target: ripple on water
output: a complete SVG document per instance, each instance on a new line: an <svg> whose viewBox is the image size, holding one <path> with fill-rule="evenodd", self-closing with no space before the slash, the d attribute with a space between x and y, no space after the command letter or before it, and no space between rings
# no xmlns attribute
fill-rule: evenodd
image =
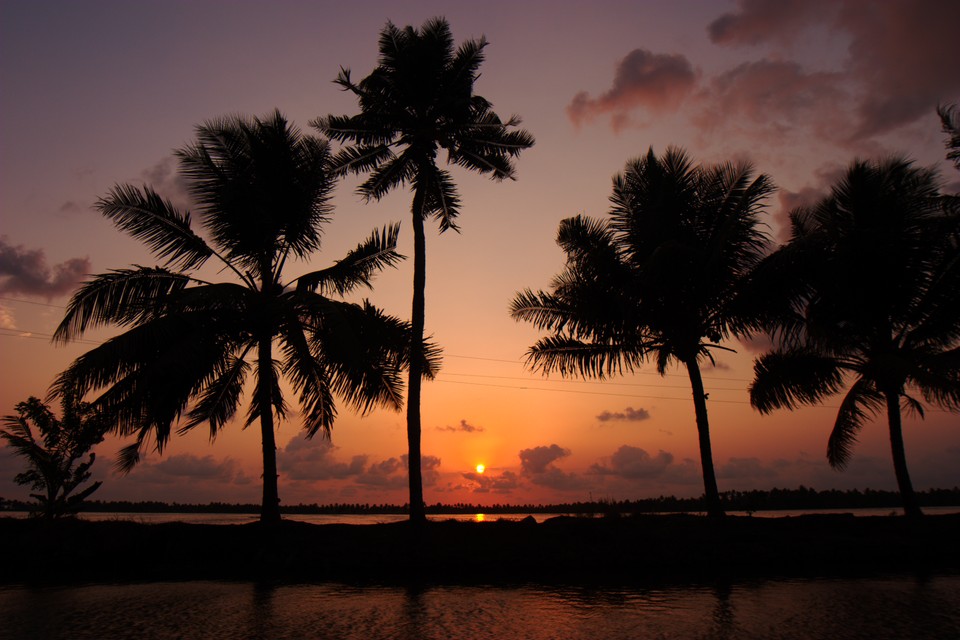
<svg viewBox="0 0 960 640"><path fill-rule="evenodd" d="M124 639L235 638L370 640L432 640L501 638L535 640L724 639L807 640L815 638L878 640L920 638L932 640L960 638L960 575L921 579L907 578L836 580L776 580L716 587L673 587L665 589L521 586L517 587L440 586L424 588L362 587L327 584L275 585L221 582L184 582L35 588L0 587L0 638Z"/></svg>

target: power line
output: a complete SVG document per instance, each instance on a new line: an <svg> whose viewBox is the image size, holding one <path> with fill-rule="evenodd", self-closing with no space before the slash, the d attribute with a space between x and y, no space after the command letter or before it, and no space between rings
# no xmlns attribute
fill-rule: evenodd
<svg viewBox="0 0 960 640"><path fill-rule="evenodd" d="M639 383L617 382L609 380L596 381L592 380L545 378L537 380L515 376L503 376L447 372L440 371L440 376L452 376L524 381L550 383L614 386L623 387L648 387L676 389L690 389L689 385L664 385ZM710 387L709 391L744 391L746 387ZM731 380L724 377L723 380Z"/></svg>
<svg viewBox="0 0 960 640"><path fill-rule="evenodd" d="M39 302L28 300L9 297L4 296L0 296L0 300L10 302L14 302L48 307L52 308L65 309L65 306Z"/></svg>

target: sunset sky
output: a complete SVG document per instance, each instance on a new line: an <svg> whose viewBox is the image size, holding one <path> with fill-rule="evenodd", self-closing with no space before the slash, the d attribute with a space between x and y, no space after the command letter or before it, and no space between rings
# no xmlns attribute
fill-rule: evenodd
<svg viewBox="0 0 960 640"><path fill-rule="evenodd" d="M508 317L509 300L523 287L545 288L564 260L553 239L560 219L581 213L602 218L607 212L612 178L633 156L679 144L701 163L749 159L778 186L767 207L770 233L783 240L786 210L816 198L851 160L899 153L940 170L945 191L960 192L960 175L946 161L936 104L960 102L960 1L769 0L715 1L332 2L223 0L40 2L1 0L0 5L0 416L31 395L43 396L58 371L108 333L58 348L49 339L73 290L85 275L136 264L155 265L148 251L101 219L91 205L117 182L148 183L175 201L188 204L170 151L191 141L195 124L226 114L265 115L276 107L304 130L317 115L355 113L356 103L332 83L342 65L361 78L376 64L378 32L388 20L404 27L443 14L458 40L485 35L490 43L476 88L502 117L517 113L538 142L519 158L517 181L499 183L453 168L463 199L459 234L427 227L427 331L445 351L442 373L422 393L426 502L527 503L702 494L696 433L688 380L679 368L660 379L652 366L631 377L602 381L546 379L525 370L522 359L538 332ZM705 371L719 490L789 487L894 489L885 420L868 423L846 472L830 470L824 453L839 397L820 407L761 416L749 407L747 392L755 351L732 343L715 368ZM406 502L404 414L381 410L361 418L343 406L331 439L304 440L294 413L278 430L281 503ZM260 495L259 429L236 424L210 444L205 427L172 442L125 477L110 468L121 442L111 437L97 449L96 477L105 481L96 498L259 502ZM293 265L291 275L327 265L379 226L401 221L400 252L412 256L408 191L366 205L354 192L358 178L340 183L323 249L310 263ZM905 418L907 458L916 488L960 486L960 416L931 410L925 419ZM396 316L409 317L412 259L379 276L367 297ZM0 498L24 498L28 492L12 482L20 463L5 448L0 451Z"/></svg>

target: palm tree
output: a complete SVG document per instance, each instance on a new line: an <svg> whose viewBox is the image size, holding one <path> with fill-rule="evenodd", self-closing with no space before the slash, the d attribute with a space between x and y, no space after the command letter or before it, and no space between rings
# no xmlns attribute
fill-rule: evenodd
<svg viewBox="0 0 960 640"><path fill-rule="evenodd" d="M855 161L832 189L831 194L812 207L791 212L792 239L771 256L761 270L776 278L783 289L791 292L790 308L770 327L778 336L779 347L756 360L750 402L762 412L816 403L847 388L828 442L827 457L831 466L841 470L848 464L857 436L869 415L886 411L895 472L906 516L921 515L908 472L902 432L901 406L923 415L923 405L913 394L917 393L929 404L950 410L960 410L960 216L951 212L938 192L936 172L914 167L910 161L896 158L878 162Z"/></svg>
<svg viewBox="0 0 960 640"><path fill-rule="evenodd" d="M259 420L262 438L263 468L262 522L280 521L274 417L283 418L288 409L280 387L281 376L288 378L298 396L306 435L329 434L337 413L334 394L362 412L379 405L400 409L402 387L401 370L408 358L409 326L366 303L359 305L331 299L370 284L372 275L402 258L395 252L398 224L376 232L331 266L284 282L284 267L293 260L309 258L320 247L323 227L331 217L330 195L335 183L327 141L300 133L277 111L265 119L233 117L208 122L197 127L197 140L176 153L208 239L194 233L190 217L147 186L117 185L96 207L120 229L141 241L165 264L155 267L136 266L94 276L74 294L54 338L61 344L81 337L87 330L106 325L121 326L125 331L77 359L53 387L74 384L80 394L107 387L93 404L115 417L115 431L137 439L121 451L118 467L127 472L139 461L143 445L152 437L161 453L174 423L186 414L181 433L207 422L211 440L236 415L250 371L255 381L245 425ZM211 282L193 273L212 258L235 277L233 281ZM420 365L432 373L431 360Z"/></svg>
<svg viewBox="0 0 960 640"><path fill-rule="evenodd" d="M80 489L91 477L95 454L89 450L102 441L110 426L108 417L87 403L80 400L76 393L68 392L61 395L61 419L42 401L34 396L15 406L16 415L8 415L2 419L7 429L0 429L0 435L27 464L27 470L18 474L14 479L17 484L28 486L38 492L30 495L38 501L38 513L45 518L51 519L74 515L81 508L84 501L103 484L98 481ZM85 462L79 462L84 456L89 456Z"/></svg>
<svg viewBox="0 0 960 640"><path fill-rule="evenodd" d="M758 214L773 186L765 174L756 177L748 164L695 167L681 149L669 148L659 159L651 149L647 155L628 163L624 172L614 178L610 219L601 221L579 216L562 221L558 233L558 243L567 255L566 269L553 280L551 292L525 290L516 296L510 309L513 317L554 333L531 346L527 362L542 372L600 378L633 370L652 358L662 376L673 361L686 367L692 389L708 513L713 517L723 515L713 467L705 391L699 365L730 335L747 332L753 321L738 310L738 284L767 251L768 239L758 225Z"/></svg>
<svg viewBox="0 0 960 640"><path fill-rule="evenodd" d="M335 82L358 97L360 113L353 116L325 116L312 124L331 138L346 144L334 161L344 172L371 173L358 189L366 199L378 200L395 188L410 184L413 190L412 215L414 238L414 262L411 351L415 355L422 345L425 320L426 244L423 221L431 216L439 222L440 231L455 230L461 201L450 173L437 165L437 154L444 149L450 162L499 180L515 177L512 159L535 143L531 134L515 127L521 123L516 115L503 122L492 110L491 102L472 92L487 40L467 40L456 49L447 20L437 18L428 21L418 30L411 26L401 29L388 22L379 37L379 64L366 78L355 84L348 69L343 69ZM420 458L420 432L421 358L412 357L409 370L407 425L411 522L425 521Z"/></svg>

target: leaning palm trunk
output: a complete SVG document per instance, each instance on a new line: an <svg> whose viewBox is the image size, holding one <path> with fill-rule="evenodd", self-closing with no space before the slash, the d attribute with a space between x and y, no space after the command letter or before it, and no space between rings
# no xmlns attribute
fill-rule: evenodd
<svg viewBox="0 0 960 640"><path fill-rule="evenodd" d="M899 403L900 393L885 393L886 401L892 454L896 478L902 502L905 516L914 518L923 516L910 478L907 465L902 430L902 423Z"/></svg>
<svg viewBox="0 0 960 640"><path fill-rule="evenodd" d="M704 485L704 494L707 513L711 517L720 517L724 515L720 500L713 462L706 402L706 395L698 363L695 358L685 362L691 384L695 409L696 421L699 440L699 447Z"/></svg>

